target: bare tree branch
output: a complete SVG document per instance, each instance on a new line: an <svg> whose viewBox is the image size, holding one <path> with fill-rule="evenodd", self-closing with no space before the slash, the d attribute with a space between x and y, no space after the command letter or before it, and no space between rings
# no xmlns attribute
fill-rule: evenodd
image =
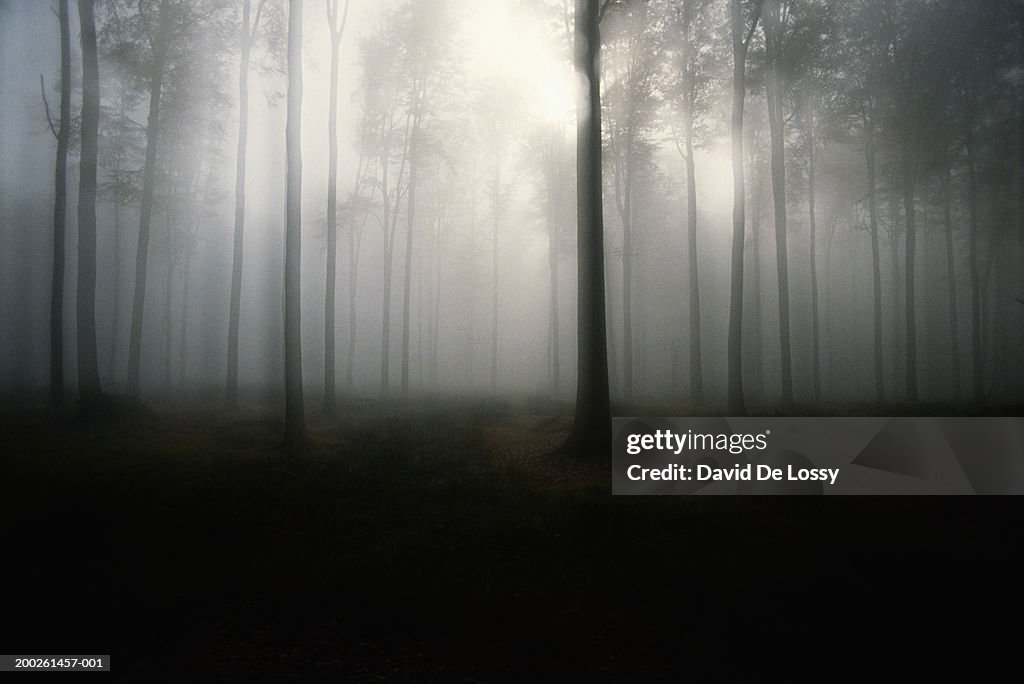
<svg viewBox="0 0 1024 684"><path fill-rule="evenodd" d="M40 73L40 83L41 91L47 122L52 133L57 140L60 137L53 122L45 91L44 77Z"/></svg>

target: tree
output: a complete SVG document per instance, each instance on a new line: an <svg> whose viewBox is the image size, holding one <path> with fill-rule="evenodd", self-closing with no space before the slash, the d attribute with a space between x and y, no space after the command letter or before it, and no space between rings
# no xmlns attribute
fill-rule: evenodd
<svg viewBox="0 0 1024 684"><path fill-rule="evenodd" d="M646 167L650 167L653 148L651 138L656 121L654 115L658 105L656 77L662 53L661 28L649 2L636 2L624 6L608 18L608 55L604 62L608 78L604 99L608 154L612 176L615 204L622 229L622 330L623 394L627 401L632 399L634 387L633 319L634 273L637 251L634 245L636 191Z"/></svg>
<svg viewBox="0 0 1024 684"><path fill-rule="evenodd" d="M94 0L78 0L83 68L82 93L81 140L78 213L77 345L79 398L82 414L88 414L94 411L101 392L98 363L95 315L96 268L96 209L100 94Z"/></svg>
<svg viewBox="0 0 1024 684"><path fill-rule="evenodd" d="M301 302L300 283L301 261L301 200L302 178L301 135L302 91L302 0L289 0L287 66L286 180L287 184L286 201L285 276L284 288L285 316L285 427L282 447L287 455L304 453L308 449L303 400L301 337Z"/></svg>
<svg viewBox="0 0 1024 684"><path fill-rule="evenodd" d="M246 165L249 96L248 90L251 50L259 28L261 15L267 0L260 0L253 18L252 13L252 0L243 0L242 19L239 26L239 122L236 161L234 233L230 301L229 305L227 373L225 402L228 408L238 407L238 353L244 241Z"/></svg>
<svg viewBox="0 0 1024 684"><path fill-rule="evenodd" d="M148 71L149 95L146 148L137 248L127 376L127 391L129 395L138 397L140 390L140 382L143 322L145 309L149 248L156 176L157 155L160 127L161 100L168 48L171 41L171 14L170 0L160 0L154 34L149 19L150 9L140 2L138 19L142 25L151 55Z"/></svg>
<svg viewBox="0 0 1024 684"><path fill-rule="evenodd" d="M703 46L711 40L710 25L713 21L713 6L710 0L679 0L675 4L676 35L678 40L678 60L675 66L679 77L677 102L682 116L682 146L673 128L673 135L686 167L686 192L687 200L686 219L688 264L689 328L689 374L690 378L689 397L692 405L699 406L704 403L704 394L698 241L698 206L696 168L694 154L697 119L707 108L710 60Z"/></svg>
<svg viewBox="0 0 1024 684"><path fill-rule="evenodd" d="M731 135L733 190L733 236L731 260L731 286L728 343L728 394L729 410L732 415L742 415L746 412L743 389L742 338L745 218L745 195L743 135L744 104L746 93L746 61L752 39L760 18L760 1L754 4L748 29L742 0L730 0L730 20L733 61Z"/></svg>
<svg viewBox="0 0 1024 684"><path fill-rule="evenodd" d="M339 25L339 13L338 0L328 0L326 7L331 47L329 110L328 116L329 144L328 194L327 203L327 277L325 299L325 364L324 395L325 411L331 413L335 410L336 398L335 353L335 298L337 255L337 188L338 142L337 135L339 51L348 16L349 0L345 0Z"/></svg>
<svg viewBox="0 0 1024 684"><path fill-rule="evenodd" d="M789 271L788 266L785 159L784 102L782 64L784 50L783 35L789 17L789 3L784 0L763 0L761 9L765 42L766 82L771 150L771 172L779 298L779 320L782 386L782 406L788 408L794 403L790 319Z"/></svg>
<svg viewBox="0 0 1024 684"><path fill-rule="evenodd" d="M608 0L575 0L575 64L582 86L577 105L577 225L578 312L577 331L578 352L576 405L572 430L559 452L576 454L599 460L611 458L611 413L609 396L607 342L605 319L605 293L601 165L600 21Z"/></svg>
<svg viewBox="0 0 1024 684"><path fill-rule="evenodd" d="M60 0L58 15L60 30L61 71L59 124L55 127L49 111L42 75L40 81L47 120L57 142L55 170L54 226L53 237L53 262L51 282L50 321L50 350L49 407L53 410L59 409L64 403L63 332L63 313L65 269L65 247L67 196L67 164L69 143L71 132L71 58L69 16L69 0Z"/></svg>

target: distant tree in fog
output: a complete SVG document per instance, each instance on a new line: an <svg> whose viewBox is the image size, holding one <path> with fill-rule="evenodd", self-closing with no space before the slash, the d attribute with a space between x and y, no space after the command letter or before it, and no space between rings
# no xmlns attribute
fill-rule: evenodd
<svg viewBox="0 0 1024 684"><path fill-rule="evenodd" d="M63 310L65 270L65 248L67 193L67 164L69 143L71 134L71 57L69 15L69 0L58 0L58 16L60 28L60 59L61 65L60 88L59 121L55 126L46 99L45 86L41 78L42 94L49 126L57 141L55 169L55 183L53 241L53 260L51 280L50 325L49 408L58 410L64 403L63 332Z"/></svg>
<svg viewBox="0 0 1024 684"><path fill-rule="evenodd" d="M227 372L225 403L228 408L238 407L238 354L244 243L246 169L249 100L248 85L252 49L260 28L260 22L267 0L259 0L254 13L252 9L252 0L243 0L242 13L238 27L239 43L239 121L236 159L234 221L231 286L228 321Z"/></svg>
<svg viewBox="0 0 1024 684"><path fill-rule="evenodd" d="M638 252L634 243L637 188L646 167L650 167L654 149L653 136L657 122L656 113L659 104L658 76L663 56L663 20L650 2L622 3L621 8L608 13L602 38L605 42L604 75L606 84L603 92L604 124L615 206L622 229L622 334L623 392L626 402L633 398L635 361L633 348L634 326L634 283Z"/></svg>
<svg viewBox="0 0 1024 684"><path fill-rule="evenodd" d="M744 127L744 108L746 93L746 61L752 39L760 19L761 3L757 0L748 8L743 0L730 0L730 26L733 57L731 134L733 190L733 221L731 267L731 286L728 340L728 402L730 415L742 415L746 413L743 385L742 341L745 219L745 194L743 133Z"/></svg>
<svg viewBox="0 0 1024 684"><path fill-rule="evenodd" d="M293 455L305 452L308 447L304 413L301 338L301 296L300 285L301 263L301 204L302 182L301 121L302 107L302 0L289 0L287 61L288 69L286 144L286 214L284 307L285 329L285 427L282 447L286 454Z"/></svg>
<svg viewBox="0 0 1024 684"><path fill-rule="evenodd" d="M327 212L327 269L325 291L325 312L324 327L325 331L324 400L325 413L333 413L336 404L335 339L335 298L337 255L337 193L338 137L337 131L339 51L348 18L349 0L345 0L339 16L339 0L327 0L326 5L327 20L331 46L328 124L328 138L329 154Z"/></svg>

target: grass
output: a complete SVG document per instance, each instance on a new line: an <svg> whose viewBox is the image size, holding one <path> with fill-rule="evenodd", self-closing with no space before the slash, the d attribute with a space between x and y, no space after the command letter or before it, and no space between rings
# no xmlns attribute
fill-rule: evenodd
<svg viewBox="0 0 1024 684"><path fill-rule="evenodd" d="M3 616L5 653L110 652L115 672L128 681L647 681L754 681L763 679L782 650L840 643L842 630L867 619L874 649L905 645L910 618L929 618L937 639L949 638L939 627L951 606L972 610L1018 581L1011 559L1018 548L1019 505L1012 499L779 499L676 497L612 497L605 468L557 462L543 456L566 426L566 417L532 413L529 406L444 403L414 405L365 403L343 406L336 421L311 415L312 455L285 462L273 451L282 427L271 411L252 409L233 414L158 406L155 417L124 423L48 426L36 414L8 414L0 463L0 538L7 591ZM932 593L952 581L966 591Z"/></svg>

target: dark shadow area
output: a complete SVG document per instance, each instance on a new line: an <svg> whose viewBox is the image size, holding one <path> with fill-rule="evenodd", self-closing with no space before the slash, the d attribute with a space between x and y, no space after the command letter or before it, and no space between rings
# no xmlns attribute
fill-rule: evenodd
<svg viewBox="0 0 1024 684"><path fill-rule="evenodd" d="M846 673L887 658L933 668L945 649L962 654L969 640L984 639L996 658L1013 634L996 629L993 616L1017 614L1021 509L1017 498L787 498L613 497L604 467L545 463L544 456L564 434L567 418L455 402L413 406L364 402L343 405L339 422L311 422L312 455L285 463L272 448L281 428L272 411L164 411L146 423L76 424L42 430L43 415L7 415L0 473L0 510L5 588L2 642L7 651L109 652L118 677L130 681L766 681L772 671L792 676L818 655Z"/></svg>

